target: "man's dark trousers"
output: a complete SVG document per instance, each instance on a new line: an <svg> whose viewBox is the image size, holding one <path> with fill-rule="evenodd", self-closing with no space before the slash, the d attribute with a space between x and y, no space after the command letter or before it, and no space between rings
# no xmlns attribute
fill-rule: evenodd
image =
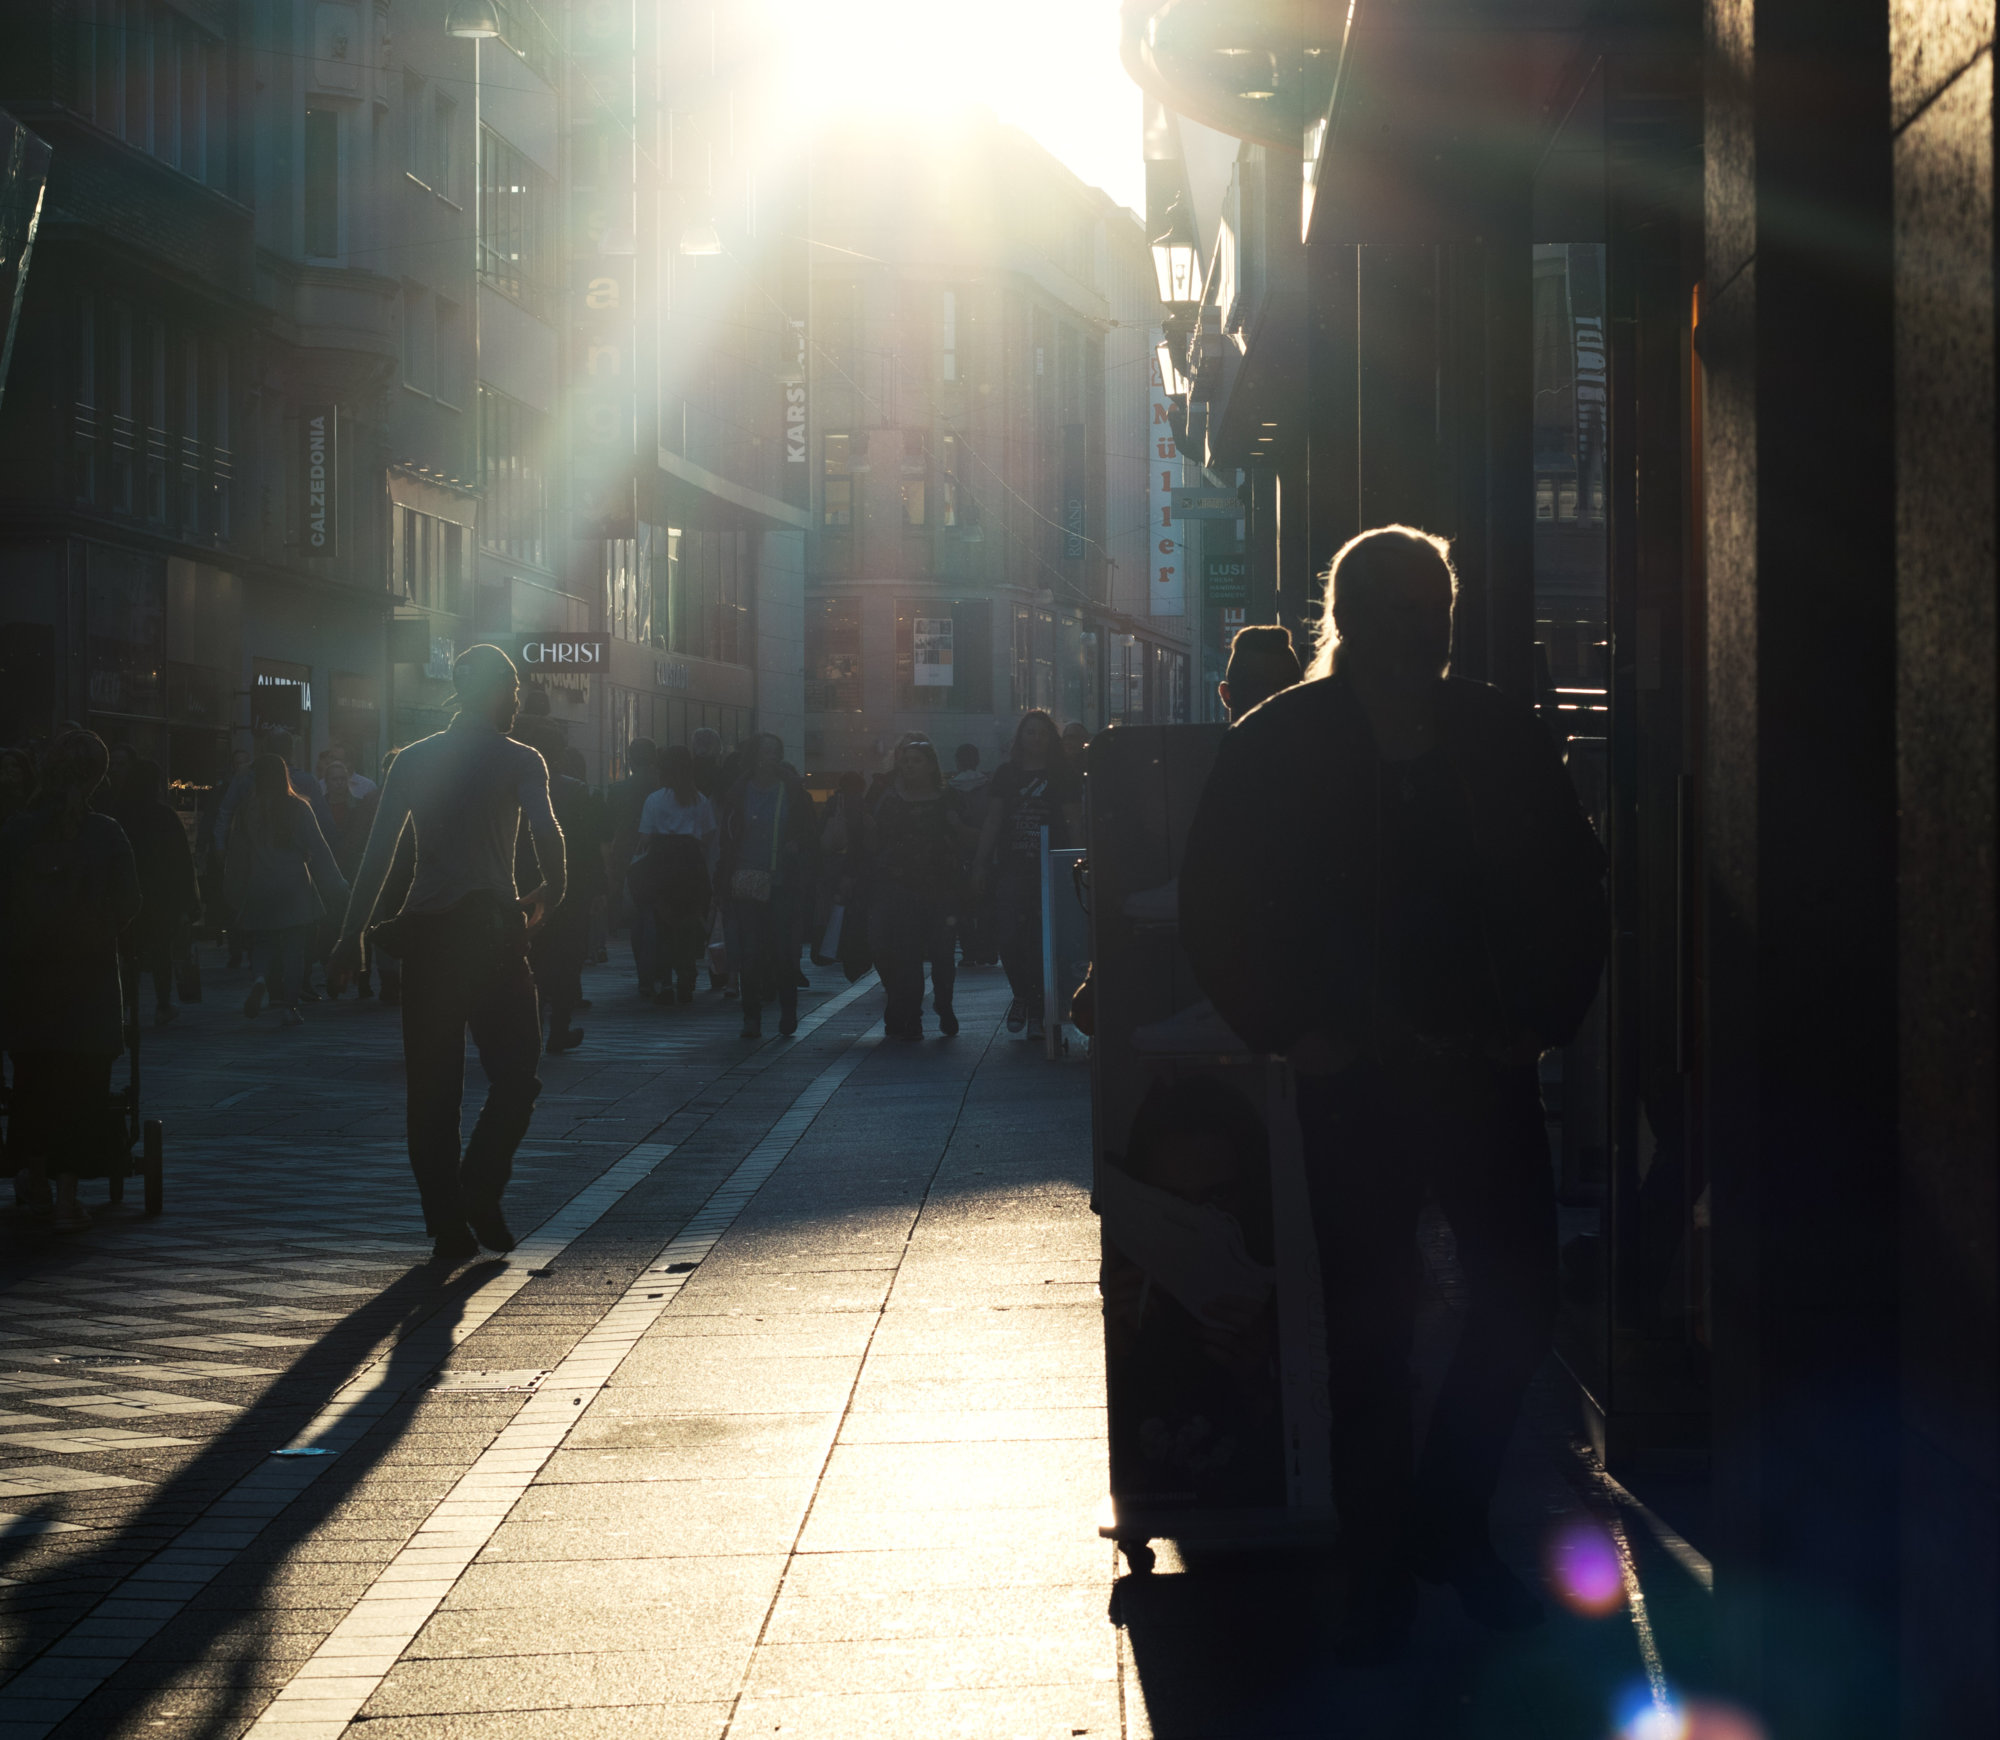
<svg viewBox="0 0 2000 1740"><path fill-rule="evenodd" d="M1487 1514L1522 1398L1551 1341L1558 1294L1556 1215L1546 1128L1536 1069L1436 1054L1385 1064L1364 1060L1336 1076L1301 1078L1297 1099L1326 1306L1335 1496L1347 1545L1358 1557L1393 1561L1413 1550L1436 1561L1486 1543ZM1414 1457L1410 1360L1420 1273L1414 1235L1427 1189L1453 1230L1465 1291L1464 1325L1435 1405L1420 1459Z"/></svg>
<svg viewBox="0 0 2000 1740"><path fill-rule="evenodd" d="M498 1205L541 1086L536 1070L540 1049L539 1011L524 927L517 913L487 911L477 923L461 909L404 921L411 937L403 962L402 1028L407 1081L407 1140L428 1230L433 1237L463 1230L468 1211ZM464 1086L464 1039L469 1027L489 1084L486 1100L461 1158L460 1123Z"/></svg>

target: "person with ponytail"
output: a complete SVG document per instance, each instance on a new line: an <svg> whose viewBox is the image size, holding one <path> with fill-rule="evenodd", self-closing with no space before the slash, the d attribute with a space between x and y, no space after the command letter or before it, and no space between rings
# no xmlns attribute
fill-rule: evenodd
<svg viewBox="0 0 2000 1740"><path fill-rule="evenodd" d="M103 741L87 730L70 729L51 744L34 798L0 828L0 1026L12 1071L10 1150L17 1167L17 1196L31 1210L48 1207L50 1176L54 1178L54 1226L59 1232L86 1229L91 1218L77 1201L78 1178L107 1176L118 1139L110 1087L112 1065L125 1047L119 937L140 913L142 896L134 853L118 822L89 807L110 759Z"/></svg>

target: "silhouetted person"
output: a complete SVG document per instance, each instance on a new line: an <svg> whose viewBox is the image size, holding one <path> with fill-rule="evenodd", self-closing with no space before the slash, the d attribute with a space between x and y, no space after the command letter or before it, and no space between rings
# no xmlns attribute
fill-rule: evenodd
<svg viewBox="0 0 2000 1740"><path fill-rule="evenodd" d="M817 875L818 824L810 797L798 775L783 763L783 742L773 734L758 734L746 741L750 768L728 791L721 808L722 843L718 857L718 879L725 905L729 952L733 967L740 973L744 1038L761 1037L761 1006L775 994L780 1009L779 1033L790 1036L797 1028L797 965L804 912Z"/></svg>
<svg viewBox="0 0 2000 1740"><path fill-rule="evenodd" d="M1025 714L1017 728L1012 751L993 777L990 802L975 858L974 894L992 888L998 951L1014 995L1006 1020L1007 1030L1033 1041L1043 1038L1044 997L1041 939L1041 828L1048 827L1050 847L1065 847L1081 834L1081 771L1065 756L1060 735L1048 713L1036 709Z"/></svg>
<svg viewBox="0 0 2000 1740"><path fill-rule="evenodd" d="M1179 882L1180 934L1204 991L1247 1044L1293 1063L1326 1302L1337 1502L1343 1523L1343 1594L1333 1644L1349 1660L1384 1659L1402 1645L1415 1601L1411 1572L1453 1583L1472 1616L1503 1629L1534 1622L1540 1605L1495 1555L1486 1516L1522 1394L1548 1348L1557 1298L1556 1206L1535 1059L1573 1034L1595 993L1606 940L1601 853L1551 741L1525 699L1444 675L1456 585L1442 540L1393 526L1361 535L1335 557L1314 679L1274 697L1227 733L1191 828ZM1452 1226L1469 1296L1463 1331L1415 1466L1408 1367L1418 1271L1413 1235L1427 1188Z"/></svg>
<svg viewBox="0 0 2000 1740"><path fill-rule="evenodd" d="M252 796L234 810L225 858L225 885L236 923L249 940L255 977L242 1008L247 1019L259 1015L267 995L282 1028L302 1025L299 1010L316 929L345 904L349 891L310 805L292 789L285 764L277 753L265 750L252 761Z"/></svg>
<svg viewBox="0 0 2000 1740"><path fill-rule="evenodd" d="M125 1046L118 938L140 910L141 891L133 853L117 822L89 807L106 774L109 756L99 737L72 727L50 744L34 798L0 827L0 1025L13 1071L9 1142L10 1162L20 1169L17 1192L31 1210L46 1207L49 1175L55 1176L54 1226L59 1232L84 1229L91 1219L76 1199L77 1178L108 1175L107 1153L123 1138L111 1109L110 1070Z"/></svg>
<svg viewBox="0 0 2000 1740"><path fill-rule="evenodd" d="M720 825L713 802L697 786L692 756L686 747L674 744L661 756L661 785L645 799L639 823L641 855L630 874L652 909L660 955L660 1004L692 1004L696 995L698 966L708 940L720 843Z"/></svg>
<svg viewBox="0 0 2000 1740"><path fill-rule="evenodd" d="M547 1030L545 1046L548 1053L556 1056L579 1046L586 1035L570 1022L582 999L581 972L588 936L590 887L582 866L595 852L588 791L583 782L558 770L566 749L563 727L545 712L525 714L514 723L511 735L540 754L548 771L551 807L563 837L565 862L569 872L564 895L531 938L530 961ZM524 833L516 842L516 885L538 879L530 838Z"/></svg>
<svg viewBox="0 0 2000 1740"><path fill-rule="evenodd" d="M648 903L631 897L629 882L631 867L639 851L638 824L645 801L659 786L659 752L652 739L634 739L626 751L627 775L609 788L606 803L611 839L609 873L612 899L625 902L639 993L649 1000L655 995L660 967L657 957L655 918Z"/></svg>
<svg viewBox="0 0 2000 1740"><path fill-rule="evenodd" d="M1226 678L1218 684L1218 695L1232 725L1267 699L1300 682L1304 674L1288 629L1280 625L1255 624L1239 629L1231 643Z"/></svg>
<svg viewBox="0 0 2000 1740"><path fill-rule="evenodd" d="M458 1262L485 1248L505 1252L516 1243L502 1213L502 1197L539 1091L540 1020L536 990L528 959L529 938L565 893L564 842L551 807L547 772L540 754L507 736L520 703L518 672L505 652L482 644L462 652L452 666L459 711L448 728L403 749L386 775L378 814L348 908L337 959L352 964L407 825L415 840L414 870L407 897L383 940L400 962L409 1149L436 1261ZM487 1098L460 1159L464 1043L469 1028L489 1084ZM515 839L526 822L543 882L522 896L515 878Z"/></svg>
<svg viewBox="0 0 2000 1740"><path fill-rule="evenodd" d="M152 975L158 1026L169 1024L178 1014L172 1002L176 962L181 958L183 935L201 909L194 860L180 814L165 801L163 770L152 760L138 759L128 769L124 798L117 817L133 850L144 901L140 914L128 933L127 946L135 974Z"/></svg>
<svg viewBox="0 0 2000 1740"><path fill-rule="evenodd" d="M892 1039L921 1040L925 960L930 961L934 1008L944 1037L954 1037L960 1029L953 1007L958 919L965 887L966 834L955 814L955 797L947 795L934 746L918 738L899 747L895 779L879 800L871 819L868 853L872 879L868 932L885 992L885 1034Z"/></svg>

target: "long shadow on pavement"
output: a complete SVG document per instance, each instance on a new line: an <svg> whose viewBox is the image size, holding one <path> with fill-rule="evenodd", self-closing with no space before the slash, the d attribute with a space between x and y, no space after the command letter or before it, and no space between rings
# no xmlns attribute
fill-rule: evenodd
<svg viewBox="0 0 2000 1740"><path fill-rule="evenodd" d="M151 1607L143 1581L131 1580L132 1543L144 1543L148 1559L221 1504L214 1528L248 1533L256 1524L227 1518L231 1495L245 1478L272 1464L273 1452L290 1444L373 1358L385 1337L395 1338L377 1394L386 1400L412 1387L450 1355L454 1330L474 1296L505 1267L489 1261L444 1278L427 1266L413 1269L327 1330L317 1344L181 1469L152 1492L141 1510L93 1542L93 1554L70 1569L87 1574L91 1560L105 1560L128 1578L112 1592L114 1616L129 1602ZM416 1415L414 1407L390 1407L352 1444L335 1456L189 1599L73 1712L63 1716L56 1731L103 1735L112 1709L172 1681L177 1669L199 1662L213 1701L194 1722L174 1724L176 1736L236 1734L243 1727L242 1704L269 1695L257 1685L266 1636L254 1628L210 1656L246 1612L257 1608L286 1561L286 1550L356 1487L395 1445ZM0 1656L0 1701L42 1699L33 1682L52 1675L63 1657L74 1656L74 1672L86 1675L97 1660L64 1641L33 1655ZM14 1557L39 1538L16 1536ZM88 1617L66 1639L93 1628ZM147 1611L128 1616L142 1621L162 1616Z"/></svg>

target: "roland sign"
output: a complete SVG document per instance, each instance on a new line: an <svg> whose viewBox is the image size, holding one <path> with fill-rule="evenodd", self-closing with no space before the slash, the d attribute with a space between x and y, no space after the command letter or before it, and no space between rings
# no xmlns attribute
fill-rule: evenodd
<svg viewBox="0 0 2000 1740"><path fill-rule="evenodd" d="M608 662L608 635L547 631L523 636L513 650L517 664L524 673L553 672L587 674L604 671Z"/></svg>

